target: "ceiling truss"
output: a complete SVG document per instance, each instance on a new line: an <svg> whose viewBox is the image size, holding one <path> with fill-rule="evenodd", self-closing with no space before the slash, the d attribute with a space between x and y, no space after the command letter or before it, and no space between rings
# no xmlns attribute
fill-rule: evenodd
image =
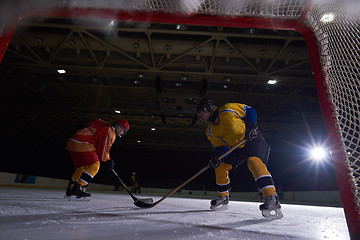
<svg viewBox="0 0 360 240"><path fill-rule="evenodd" d="M195 109L197 102L204 97L209 97L219 104L230 102L244 102L256 108L262 125L269 136L280 129L289 129L304 124L299 121L300 110L293 107L295 103L300 103L306 115L317 122L320 117L316 91L304 38L296 32L259 29L246 29L187 25L121 22L98 19L64 19L31 17L24 20L19 24L0 67L2 75L6 77L3 99L17 99L12 105L7 107L11 121L17 121L25 113L33 116L23 123L32 126L33 131L26 131L22 134L31 135L43 125L50 129L60 124L67 134L96 117L111 121L123 116L131 122L131 129L125 145L158 148L210 149L204 134L205 123L197 121ZM44 130L40 142L49 139L49 134ZM277 79L278 85L267 85L269 79ZM63 130L54 131L51 135L64 134ZM57 69L66 69L66 74L58 74ZM10 91L17 88L16 96ZM121 114L115 114L114 110L120 110ZM7 129L8 133L14 129Z"/></svg>

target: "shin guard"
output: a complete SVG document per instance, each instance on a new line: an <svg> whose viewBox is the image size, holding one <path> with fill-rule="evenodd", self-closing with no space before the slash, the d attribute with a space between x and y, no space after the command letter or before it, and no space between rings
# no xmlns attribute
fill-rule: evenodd
<svg viewBox="0 0 360 240"><path fill-rule="evenodd" d="M257 184L259 189L263 195L265 197L273 195L276 193L275 188L271 174L268 171L266 166L262 161L260 158L255 157L251 157L247 159L248 167L254 178Z"/></svg>

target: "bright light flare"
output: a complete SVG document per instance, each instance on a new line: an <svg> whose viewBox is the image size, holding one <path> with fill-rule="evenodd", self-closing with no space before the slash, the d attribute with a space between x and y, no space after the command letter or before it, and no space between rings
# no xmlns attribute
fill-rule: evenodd
<svg viewBox="0 0 360 240"><path fill-rule="evenodd" d="M277 82L277 80L268 80L267 84L271 85L275 85Z"/></svg>
<svg viewBox="0 0 360 240"><path fill-rule="evenodd" d="M333 21L334 21L335 17L335 14L331 12L327 13L326 13L321 16L320 21L323 23L329 23Z"/></svg>
<svg viewBox="0 0 360 240"><path fill-rule="evenodd" d="M316 161L322 161L326 159L327 155L327 153L325 149L321 147L315 147L310 151L311 157L312 159Z"/></svg>
<svg viewBox="0 0 360 240"><path fill-rule="evenodd" d="M111 20L109 24L109 27L113 27L115 24L115 20Z"/></svg>

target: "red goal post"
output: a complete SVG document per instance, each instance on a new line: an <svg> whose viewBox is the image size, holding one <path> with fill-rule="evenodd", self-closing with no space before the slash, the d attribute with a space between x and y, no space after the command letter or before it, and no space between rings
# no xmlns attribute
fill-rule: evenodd
<svg viewBox="0 0 360 240"><path fill-rule="evenodd" d="M360 111L360 28L359 24L360 18L355 14L359 6L346 6L346 1L336 0L201 0L121 0L117 1L107 0L56 0L52 1L40 0L25 0L13 5L9 3L1 12L0 25L0 63L5 53L8 45L18 24L23 18L29 16L80 17L97 17L120 20L144 22L151 22L250 28L255 28L285 30L294 30L305 36L324 121L328 133L339 190L344 208L350 234L353 239L360 239Z"/></svg>

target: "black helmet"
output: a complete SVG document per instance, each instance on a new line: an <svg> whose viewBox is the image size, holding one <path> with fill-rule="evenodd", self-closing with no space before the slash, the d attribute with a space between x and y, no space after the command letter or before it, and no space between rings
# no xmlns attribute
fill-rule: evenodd
<svg viewBox="0 0 360 240"><path fill-rule="evenodd" d="M200 113L201 111L210 112L211 112L211 111L215 105L214 104L211 100L206 98L207 99L203 99L199 102L196 111L197 109L197 113Z"/></svg>

